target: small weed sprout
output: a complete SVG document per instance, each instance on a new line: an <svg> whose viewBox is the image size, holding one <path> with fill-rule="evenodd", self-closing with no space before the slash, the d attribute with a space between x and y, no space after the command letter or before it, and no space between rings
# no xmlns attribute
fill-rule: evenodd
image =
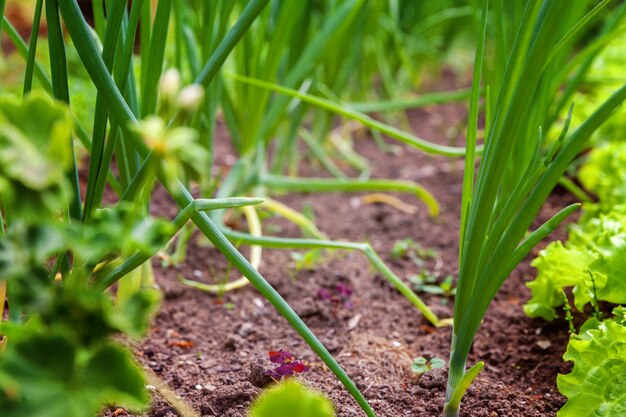
<svg viewBox="0 0 626 417"><path fill-rule="evenodd" d="M413 285L413 287L416 291L436 295L447 297L455 297L456 289L453 285L453 277L450 275L445 276L441 282L439 275L432 273L427 270L422 270L419 274L415 275L415 274L409 276L408 279Z"/></svg>
<svg viewBox="0 0 626 417"><path fill-rule="evenodd" d="M274 381L278 382L282 379L298 374L308 372L310 368L299 360L296 360L294 356L290 353L281 349L277 351L271 351L268 353L270 362L277 365L274 369L268 370L264 372L264 375L271 377Z"/></svg>
<svg viewBox="0 0 626 417"><path fill-rule="evenodd" d="M440 369L446 366L446 361L440 358L434 357L430 359L425 358L420 356L421 357L414 358L411 368L413 373L420 377L426 373L434 369Z"/></svg>
<svg viewBox="0 0 626 417"><path fill-rule="evenodd" d="M396 241L391 251L390 255L392 260L409 259L414 262L418 266L423 266L427 260L430 260L438 258L439 254L435 249L425 247L411 239L402 239Z"/></svg>
<svg viewBox="0 0 626 417"><path fill-rule="evenodd" d="M324 249L313 249L303 252L291 252L290 254L291 258L294 262L294 266L296 271L306 270L310 271L314 270L316 266L320 265L324 259Z"/></svg>

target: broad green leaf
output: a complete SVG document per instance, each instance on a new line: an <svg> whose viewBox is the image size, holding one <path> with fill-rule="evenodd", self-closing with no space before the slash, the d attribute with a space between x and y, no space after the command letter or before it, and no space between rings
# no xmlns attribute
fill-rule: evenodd
<svg viewBox="0 0 626 417"><path fill-rule="evenodd" d="M84 377L84 386L89 388L89 395L93 395L95 400L99 403L119 403L135 409L144 408L149 398L144 386L144 380L143 375L127 350L108 342L93 353L86 366Z"/></svg>
<svg viewBox="0 0 626 417"><path fill-rule="evenodd" d="M68 169L71 163L71 155L67 146L70 140L72 132L72 120L69 110L65 104L54 100L42 93L34 92L23 101L6 97L0 101L0 111L7 122L19 130L36 148L63 170Z"/></svg>
<svg viewBox="0 0 626 417"><path fill-rule="evenodd" d="M574 362L574 366L571 373L557 376L557 384L560 392L567 396L568 400L564 407L557 413L558 417L620 417L626 415L626 327L611 320L607 320L598 325L596 329L590 329L578 336L573 335L563 359Z"/></svg>
<svg viewBox="0 0 626 417"><path fill-rule="evenodd" d="M331 402L323 396L308 389L296 382L289 380L276 388L266 391L253 405L250 413L251 417L334 417L335 415Z"/></svg>

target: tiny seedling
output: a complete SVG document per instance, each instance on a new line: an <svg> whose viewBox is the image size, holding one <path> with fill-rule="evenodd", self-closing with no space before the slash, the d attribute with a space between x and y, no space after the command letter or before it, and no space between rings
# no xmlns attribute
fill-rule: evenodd
<svg viewBox="0 0 626 417"><path fill-rule="evenodd" d="M324 249L317 248L302 252L291 252L290 254L291 258L294 262L294 266L296 271L307 270L314 270L316 266L320 265L324 260Z"/></svg>
<svg viewBox="0 0 626 417"><path fill-rule="evenodd" d="M419 377L430 371L434 369L440 369L446 366L446 361L442 359L435 357L428 359L424 357L418 357L414 359L411 368L412 372Z"/></svg>
<svg viewBox="0 0 626 417"><path fill-rule="evenodd" d="M446 297L452 297L456 294L456 289L453 285L453 277L449 274L439 283L439 275L431 273L427 270L423 270L418 274L411 275L407 278L413 285L413 286L416 291L430 294L439 295Z"/></svg>
<svg viewBox="0 0 626 417"><path fill-rule="evenodd" d="M411 239L402 239L396 241L390 253L392 260L409 259L414 262L418 266L423 266L426 260L436 259L439 255L437 251L431 248L425 248L420 244Z"/></svg>

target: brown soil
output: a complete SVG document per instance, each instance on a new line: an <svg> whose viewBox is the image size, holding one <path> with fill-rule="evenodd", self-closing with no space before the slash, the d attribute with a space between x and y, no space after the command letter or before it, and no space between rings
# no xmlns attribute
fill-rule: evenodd
<svg viewBox="0 0 626 417"><path fill-rule="evenodd" d="M226 271L225 263L215 249L192 243L184 265L164 270L155 263L157 279L165 297L161 311L155 318L150 334L137 351L138 357L203 416L243 417L259 391L259 371L271 367L266 352L283 348L311 365L311 371L297 378L332 399L339 417L364 416L347 392L292 329L252 286L224 295L223 299L181 285L176 277L183 275L211 283L210 270ZM418 356L448 358L451 328L434 329L407 300L371 269L366 259L360 253L328 253L314 269L295 271L289 251L264 250L260 271L301 316L357 384L379 417L440 416L444 400L446 370L434 370L417 379L410 371L411 359ZM430 156L400 145L398 154L382 152L370 138L356 140L357 150L371 162L374 177L416 180L433 192L441 205L441 216L430 219L422 203L409 196L397 195L420 209L416 215L405 214L388 205L376 204L359 205L359 195L337 194L314 195L294 194L277 197L295 209L312 207L318 227L332 238L370 242L397 274L404 278L421 270L410 259L391 260L390 252L396 240L409 238L439 252L439 260L429 260L424 267L443 276L456 275L462 162ZM468 362L485 361L487 365L467 393L462 406L462 417L553 416L564 402L555 385L557 373L568 372L568 365L561 360L568 338L565 322L548 323L527 318L521 308L530 295L524 283L534 276L527 260L513 272L489 309L475 342ZM410 122L418 135L444 142L446 133L466 116L462 106L442 106L410 112ZM320 287L330 287L341 282L353 289L351 309L334 309L317 295ZM264 223L267 235L300 236L296 226L272 218ZM567 195L553 194L538 218L543 221L573 199ZM451 317L452 301L424 294L424 299L440 317ZM156 398L149 416L160 417L176 415L163 400ZM157 200L156 211L173 213L166 197ZM319 174L318 167L304 164L301 175ZM564 237L563 227L553 237ZM226 151L219 154L222 162Z"/></svg>

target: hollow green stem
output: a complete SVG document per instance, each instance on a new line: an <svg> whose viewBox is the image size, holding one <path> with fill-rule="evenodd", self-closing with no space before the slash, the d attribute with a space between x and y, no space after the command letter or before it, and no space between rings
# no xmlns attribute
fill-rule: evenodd
<svg viewBox="0 0 626 417"><path fill-rule="evenodd" d="M326 236L316 227L315 223L299 212L284 204L276 200L266 198L264 202L261 206L266 209L281 216L300 227L304 231L315 238L322 239L326 239Z"/></svg>
<svg viewBox="0 0 626 417"><path fill-rule="evenodd" d="M52 88L55 98L70 104L66 54L65 47L57 0L48 0L46 3L46 17L48 28L48 39L50 54L50 64L52 79ZM68 174L68 179L72 187L72 195L69 204L69 213L72 218L80 220L82 216L82 207L77 165L75 156L73 139L72 137L67 145L70 149L70 153L72 160L72 166Z"/></svg>
<svg viewBox="0 0 626 417"><path fill-rule="evenodd" d="M40 23L43 6L43 0L37 0L33 17L31 35L28 50L28 55L23 86L23 96L29 93L32 87L34 69L35 65L35 57L39 35Z"/></svg>
<svg viewBox="0 0 626 417"><path fill-rule="evenodd" d="M338 178L336 179L312 178L298 178L268 174L263 174L260 178L259 183L274 190L278 190L304 192L392 192L394 191L412 194L423 201L427 206L431 216L437 216L439 212L439 207L437 202L433 196L424 188L420 185L412 181L399 180L371 179L367 180Z"/></svg>
<svg viewBox="0 0 626 417"><path fill-rule="evenodd" d="M470 97L471 93L471 89L460 89L462 90L445 91L441 92L427 93L414 97L410 97L398 99L374 102L356 102L346 103L346 106L350 107L356 111L364 113L376 113L402 111L409 109L413 109L423 107L451 103L461 101Z"/></svg>
<svg viewBox="0 0 626 417"><path fill-rule="evenodd" d="M195 82L206 87L210 84L232 50L239 41L243 35L265 7L270 0L250 0L244 9L235 24L211 56L196 78Z"/></svg>

